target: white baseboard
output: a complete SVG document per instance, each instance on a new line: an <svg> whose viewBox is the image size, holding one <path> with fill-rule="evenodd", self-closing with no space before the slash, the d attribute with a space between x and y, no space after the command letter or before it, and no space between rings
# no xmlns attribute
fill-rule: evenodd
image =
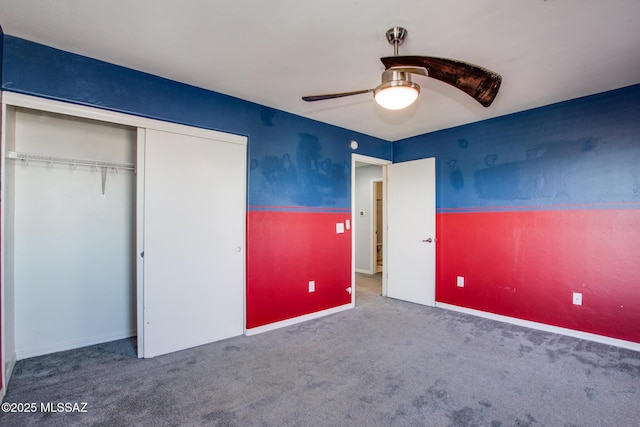
<svg viewBox="0 0 640 427"><path fill-rule="evenodd" d="M321 311L300 316L294 318L272 323L270 324L245 330L245 335L250 336L297 324L329 315L333 314L353 308L356 304L351 303Z"/></svg>
<svg viewBox="0 0 640 427"><path fill-rule="evenodd" d="M34 347L26 349L16 350L16 360L20 360L52 353L74 349L102 343L136 336L136 331L133 330L126 333L117 333L108 335L84 338L76 340L58 343L40 347Z"/></svg>
<svg viewBox="0 0 640 427"><path fill-rule="evenodd" d="M538 330L564 335L600 343L628 349L640 352L640 343L633 342L575 330L511 317L496 314L449 304L436 302L435 306L441 308L490 319Z"/></svg>

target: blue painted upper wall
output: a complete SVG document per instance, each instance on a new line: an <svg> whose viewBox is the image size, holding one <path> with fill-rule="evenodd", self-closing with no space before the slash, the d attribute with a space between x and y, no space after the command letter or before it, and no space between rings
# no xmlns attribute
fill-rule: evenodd
<svg viewBox="0 0 640 427"><path fill-rule="evenodd" d="M155 119L197 127L248 136L248 204L251 210L267 207L290 207L298 209L323 209L350 210L350 176L351 158L350 139L356 139L360 146L354 153L392 160L392 146L390 142L284 112L229 96L49 47L5 34L3 42L2 86L4 90L100 108Z"/></svg>
<svg viewBox="0 0 640 427"><path fill-rule="evenodd" d="M437 207L440 212L453 211L488 211L522 209L569 209L629 207L640 208L640 84L603 93L406 139L394 143L393 157L395 163L429 157L437 157Z"/></svg>
<svg viewBox="0 0 640 427"><path fill-rule="evenodd" d="M411 138L393 143L214 92L52 48L1 33L2 62L0 71L4 90L96 107L155 119L248 136L248 204L250 209L347 211L350 207L351 138L360 142L356 153L398 162L433 156L437 158L437 205L439 210L550 209L584 205L609 207L638 205L640 197L640 85L634 86Z"/></svg>

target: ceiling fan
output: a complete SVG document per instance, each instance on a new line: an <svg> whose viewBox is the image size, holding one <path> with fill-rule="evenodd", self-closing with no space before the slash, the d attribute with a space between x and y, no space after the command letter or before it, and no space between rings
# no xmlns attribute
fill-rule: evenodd
<svg viewBox="0 0 640 427"><path fill-rule="evenodd" d="M395 110L407 107L416 100L420 92L420 86L411 80L411 74L417 74L433 78L444 82L461 90L473 98L485 107L490 106L497 94L502 80L501 76L492 71L476 65L451 59L422 56L398 56L398 46L402 44L407 34L407 30L401 27L393 27L386 32L387 41L394 46L394 56L381 58L386 70L382 73L382 83L375 88L349 92L301 97L305 101L310 102L343 97L373 92L375 101L385 108Z"/></svg>

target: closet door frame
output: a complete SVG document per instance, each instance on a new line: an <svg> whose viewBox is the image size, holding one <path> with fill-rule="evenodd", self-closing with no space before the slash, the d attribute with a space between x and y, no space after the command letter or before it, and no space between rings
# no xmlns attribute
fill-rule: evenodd
<svg viewBox="0 0 640 427"><path fill-rule="evenodd" d="M136 238L137 268L136 285L137 307L138 357L143 357L143 332L144 272L142 266L143 209L144 173L144 129L152 129L211 139L236 144L247 145L248 141L246 136L226 133L151 119L95 108L5 91L2 95L2 151L0 156L2 179L1 195L6 195L4 174L6 169L7 110L13 107L19 107L118 124L138 128L136 167L137 171L136 186ZM2 309L2 329L1 356L2 390L0 390L0 397L4 394L16 357L14 350L12 355L7 350L7 344L11 344L10 348L15 350L15 343L5 343L6 328L15 328L15 319L5 317L7 311L5 305L8 301L5 297L8 285L13 290L14 283L6 283L5 265L3 261L0 266L0 290ZM246 334L246 257L243 262L243 333ZM0 256L4 262L5 257L4 236L4 220L7 200L3 200L1 228ZM246 222L242 238L246 248ZM246 196L244 209L246 212ZM242 221L246 221L246 214Z"/></svg>

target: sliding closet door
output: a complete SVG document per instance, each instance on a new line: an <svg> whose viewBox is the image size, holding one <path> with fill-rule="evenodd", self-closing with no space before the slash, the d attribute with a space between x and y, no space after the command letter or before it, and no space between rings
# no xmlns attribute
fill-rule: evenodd
<svg viewBox="0 0 640 427"><path fill-rule="evenodd" d="M244 257L246 145L147 129L144 152L144 274L143 297L144 301L143 334L144 357L151 357L243 334L244 325Z"/></svg>

